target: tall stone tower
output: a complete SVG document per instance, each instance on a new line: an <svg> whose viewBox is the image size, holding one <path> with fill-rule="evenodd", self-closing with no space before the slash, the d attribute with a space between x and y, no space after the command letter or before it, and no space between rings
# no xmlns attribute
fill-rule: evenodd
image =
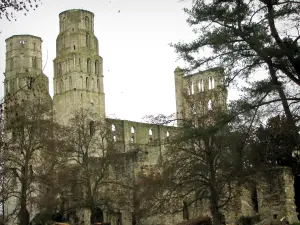
<svg viewBox="0 0 300 225"><path fill-rule="evenodd" d="M201 72L185 76L184 75L184 71L178 67L174 70L175 83L176 103L177 119L182 120L191 119L194 115L199 116L209 113L212 110L225 110L227 107L227 90L223 86L224 74L222 68L214 68Z"/></svg>
<svg viewBox="0 0 300 225"><path fill-rule="evenodd" d="M103 85L103 59L98 54L98 41L94 34L94 14L88 11L75 9L65 11L59 14L60 28L60 32L57 38L56 45L56 57L54 60L54 111L57 121L63 124L67 124L69 120L73 116L74 112L82 108L91 110L104 118L105 116L105 99Z"/></svg>
<svg viewBox="0 0 300 225"><path fill-rule="evenodd" d="M42 38L30 35L14 35L6 40L6 58L5 81L5 90L6 106L17 103L23 102L28 100L33 101L47 101L51 102L51 98L49 94L49 89L48 80L47 76L43 73L42 62Z"/></svg>
<svg viewBox="0 0 300 225"><path fill-rule="evenodd" d="M8 146L11 146L11 136L15 140L17 136L15 132L18 128L22 127L24 131L28 126L28 120L22 120L22 116L29 112L41 112L48 109L51 113L52 105L52 100L49 94L48 87L48 77L43 73L42 62L42 38L30 35L16 35L6 39L6 57L5 80L5 119L3 128L7 128L2 136L7 143ZM9 191L16 191L15 195L8 197L3 204L4 215L6 222L4 223L8 225L16 224L15 218L17 218L16 207L20 205L20 199L18 196L21 186L17 175L12 176L8 175L5 179L4 185L8 185ZM24 166L19 164L24 160L20 150L22 145L36 139L32 138L28 142L28 135L23 135L23 141L14 142L15 148L6 159L4 166L10 168L18 168L18 171L23 171ZM29 212L30 213L34 212L34 207L30 207ZM47 107L35 107L38 105L42 105ZM14 153L16 156L12 157Z"/></svg>

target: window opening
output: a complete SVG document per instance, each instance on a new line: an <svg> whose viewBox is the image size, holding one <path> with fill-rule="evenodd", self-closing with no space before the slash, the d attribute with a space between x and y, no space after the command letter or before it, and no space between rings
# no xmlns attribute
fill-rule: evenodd
<svg viewBox="0 0 300 225"><path fill-rule="evenodd" d="M212 101L210 99L208 102L208 110L212 110Z"/></svg>
<svg viewBox="0 0 300 225"><path fill-rule="evenodd" d="M72 89L72 79L70 75L69 80L69 88Z"/></svg>
<svg viewBox="0 0 300 225"><path fill-rule="evenodd" d="M37 62L36 57L33 57L32 60L32 66L33 68L37 68Z"/></svg>
<svg viewBox="0 0 300 225"><path fill-rule="evenodd" d="M74 44L73 49L76 50L76 46Z"/></svg>
<svg viewBox="0 0 300 225"><path fill-rule="evenodd" d="M25 43L25 41L24 40L20 40L20 44L22 48L24 47Z"/></svg>
<svg viewBox="0 0 300 225"><path fill-rule="evenodd" d="M134 134L135 132L135 128L133 127L131 127L131 134Z"/></svg>
<svg viewBox="0 0 300 225"><path fill-rule="evenodd" d="M208 89L210 90L212 87L211 81L211 77L208 78L209 82L209 86Z"/></svg>
<svg viewBox="0 0 300 225"><path fill-rule="evenodd" d="M89 19L86 15L85 20L85 25L86 29L89 29Z"/></svg>
<svg viewBox="0 0 300 225"><path fill-rule="evenodd" d="M36 43L33 43L33 49L36 50Z"/></svg>
<svg viewBox="0 0 300 225"><path fill-rule="evenodd" d="M98 75L99 73L99 64L98 60L95 60L95 74Z"/></svg>
<svg viewBox="0 0 300 225"><path fill-rule="evenodd" d="M99 79L97 81L97 89L100 90L100 86Z"/></svg>
<svg viewBox="0 0 300 225"><path fill-rule="evenodd" d="M213 90L215 87L215 83L214 78L211 78L212 88Z"/></svg>
<svg viewBox="0 0 300 225"><path fill-rule="evenodd" d="M192 81L191 86L191 93L193 96L194 92L194 85Z"/></svg>
<svg viewBox="0 0 300 225"><path fill-rule="evenodd" d="M89 73L90 75L91 69L90 59L88 57L87 62L87 73Z"/></svg>
<svg viewBox="0 0 300 225"><path fill-rule="evenodd" d="M201 79L201 85L202 89L200 90L204 91L204 81L205 80Z"/></svg>
<svg viewBox="0 0 300 225"><path fill-rule="evenodd" d="M86 46L89 47L90 47L90 37L88 33L86 35Z"/></svg>
<svg viewBox="0 0 300 225"><path fill-rule="evenodd" d="M116 136L114 134L113 139L113 141L116 142Z"/></svg>
<svg viewBox="0 0 300 225"><path fill-rule="evenodd" d="M116 127L113 123L112 125L112 132L115 132L116 131Z"/></svg>
<svg viewBox="0 0 300 225"><path fill-rule="evenodd" d="M86 79L86 89L89 89L89 81L87 76Z"/></svg>

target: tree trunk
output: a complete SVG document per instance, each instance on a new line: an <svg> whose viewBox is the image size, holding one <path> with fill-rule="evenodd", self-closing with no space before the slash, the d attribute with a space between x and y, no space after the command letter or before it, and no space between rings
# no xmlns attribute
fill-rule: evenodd
<svg viewBox="0 0 300 225"><path fill-rule="evenodd" d="M296 125L292 114L285 94L283 89L281 85L278 81L275 70L271 64L272 63L268 63L269 71L272 81L272 82L276 87L278 93L282 103L282 106L284 110L287 121L289 125L290 130L293 132L294 144L296 145L298 141L298 134Z"/></svg>

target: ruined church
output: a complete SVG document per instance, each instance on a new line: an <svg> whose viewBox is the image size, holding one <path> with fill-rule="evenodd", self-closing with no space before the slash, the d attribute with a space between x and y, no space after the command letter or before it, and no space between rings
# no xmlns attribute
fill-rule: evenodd
<svg viewBox="0 0 300 225"><path fill-rule="evenodd" d="M82 108L94 110L111 125L114 141L121 143L124 153L130 149L131 144L138 144L143 147L142 152L145 156L143 161L136 165L136 169L155 167L164 151L164 143L172 133L172 127L116 119L106 118L105 113L105 98L103 78L103 60L99 53L98 39L94 34L94 13L84 10L68 10L59 14L59 33L56 40L56 57L53 61L54 75L53 83L54 89L53 100L49 94L48 77L43 73L42 62L42 38L31 35L14 35L6 40L5 97L14 93L22 86L38 85L41 91L40 96L41 101L51 101L56 121L62 124L66 124L76 111ZM227 108L227 90L220 88L224 78L222 69L216 68L185 76L180 68L176 68L174 73L176 98L176 114L178 118L187 118L192 114L200 112L205 113L217 106ZM275 193L270 188L263 186L256 192L260 216L267 218L274 213L284 216L288 216L290 221L297 221L296 209L294 202L294 196L293 177L288 169L284 169L279 172L281 178L278 186L284 187ZM253 206L251 199L253 195L250 190L241 190L241 195L235 198L235 207L224 213L227 223L232 224L235 219L241 216L252 216L258 213ZM155 225L162 224L175 224L183 221L182 213L174 215L154 218L146 223ZM204 95L199 105L189 105L185 99L184 94L191 95ZM132 225L131 212L121 209L122 225ZM4 207L4 213L10 213L17 199L8 199ZM198 209L194 205L189 218L194 218L208 211L207 209ZM118 225L116 219L103 210L104 222L109 222L113 225ZM161 145L157 146L148 144L157 140ZM30 217L34 218L34 212L30 212ZM89 217L83 213L81 217Z"/></svg>

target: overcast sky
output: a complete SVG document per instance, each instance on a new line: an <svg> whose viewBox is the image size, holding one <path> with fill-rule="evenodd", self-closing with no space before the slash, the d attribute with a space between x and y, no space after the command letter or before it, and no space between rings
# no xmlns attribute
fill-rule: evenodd
<svg viewBox="0 0 300 225"><path fill-rule="evenodd" d="M22 12L17 14L17 21L10 22L4 19L0 20L0 63L1 97L3 93L3 85L5 66L5 39L13 35L22 34L29 34L39 36L43 39L43 63L45 67L45 74L49 77L50 93L53 98L53 60L55 56L56 40L59 30L59 13L69 9L84 9L95 13L95 34L99 41L99 53L103 58L104 70L104 86L106 97L106 112L108 116L113 114L122 119L133 120L140 120L143 116L151 114L170 114L175 112L175 101L174 78L173 72L176 66L182 66L182 62L176 62L177 56L173 49L168 45L172 42L177 42L181 40L191 40L193 36L191 29L186 22L187 15L182 10L187 3L183 3L176 0L71 0L43 0L42 5L35 11L30 11L25 17Z"/></svg>

